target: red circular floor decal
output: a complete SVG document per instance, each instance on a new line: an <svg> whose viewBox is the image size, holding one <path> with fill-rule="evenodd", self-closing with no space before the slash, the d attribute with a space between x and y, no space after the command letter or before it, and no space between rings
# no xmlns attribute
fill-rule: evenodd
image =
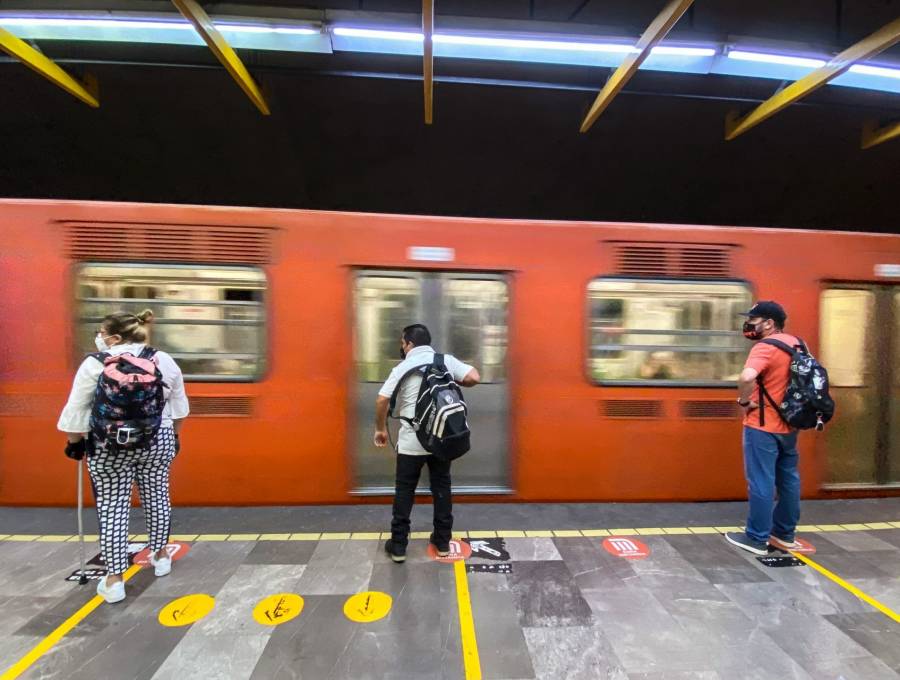
<svg viewBox="0 0 900 680"><path fill-rule="evenodd" d="M446 556L438 556L435 546L429 542L428 549L428 555L434 560L444 563L448 563L466 559L471 556L472 552L470 545L466 542L453 539L449 543L449 554Z"/></svg>
<svg viewBox="0 0 900 680"><path fill-rule="evenodd" d="M795 538L795 542L799 543L802 547L792 550L795 552L805 554L816 554L816 548L809 542L804 539L799 538Z"/></svg>
<svg viewBox="0 0 900 680"><path fill-rule="evenodd" d="M612 555L629 559L644 559L650 555L650 549L645 544L633 537L614 536L605 539L603 542L603 548Z"/></svg>
<svg viewBox="0 0 900 680"><path fill-rule="evenodd" d="M186 555L190 548L190 544L179 541L175 541L167 544L166 548L172 560L177 561ZM136 554L132 563L144 566L150 565L149 559L150 551L149 546Z"/></svg>

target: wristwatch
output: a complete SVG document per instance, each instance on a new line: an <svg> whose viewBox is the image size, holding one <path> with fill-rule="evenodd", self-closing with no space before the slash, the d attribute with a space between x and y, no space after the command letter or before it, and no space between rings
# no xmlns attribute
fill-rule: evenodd
<svg viewBox="0 0 900 680"><path fill-rule="evenodd" d="M743 401L739 396L736 401L741 407L745 407L749 405L751 400Z"/></svg>

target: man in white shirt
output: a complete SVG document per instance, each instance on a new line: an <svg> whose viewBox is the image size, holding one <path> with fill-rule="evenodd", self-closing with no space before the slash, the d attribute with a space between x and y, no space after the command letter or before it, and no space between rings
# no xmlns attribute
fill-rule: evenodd
<svg viewBox="0 0 900 680"><path fill-rule="evenodd" d="M452 510L450 462L430 454L422 448L414 431L406 421L402 421L398 438L395 491L391 536L384 548L394 562L405 562L410 526L410 515L414 502L415 492L423 465L428 465L434 508L434 530L430 539L440 556L449 554L449 544L452 534ZM433 362L435 352L431 346L431 334L423 324L414 324L403 329L400 340L402 361L392 371L379 392L376 402L376 428L373 441L377 447L385 447L388 441L386 421L391 398L401 379L408 371L418 366L427 366ZM415 406L422 379L421 375L411 374L400 387L396 404L397 414L404 418L414 418ZM451 355L444 354L444 363L456 382L464 387L472 387L481 380L477 369L460 361Z"/></svg>

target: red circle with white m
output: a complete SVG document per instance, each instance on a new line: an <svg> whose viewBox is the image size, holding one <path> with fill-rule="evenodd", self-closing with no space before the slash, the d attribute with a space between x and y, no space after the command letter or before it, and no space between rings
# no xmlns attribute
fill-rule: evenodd
<svg viewBox="0 0 900 680"><path fill-rule="evenodd" d="M613 536L603 540L603 546L606 551L615 556L634 560L647 558L650 554L649 547L634 537L626 536Z"/></svg>
<svg viewBox="0 0 900 680"><path fill-rule="evenodd" d="M467 559L471 556L472 552L471 546L467 542L454 539L449 542L449 554L445 556L439 556L434 545L429 542L428 549L428 554L433 560L444 563L454 562Z"/></svg>

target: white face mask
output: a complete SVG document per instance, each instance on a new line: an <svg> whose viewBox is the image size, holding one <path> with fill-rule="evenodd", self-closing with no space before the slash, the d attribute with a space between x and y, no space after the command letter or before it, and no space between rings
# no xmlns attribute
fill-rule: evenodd
<svg viewBox="0 0 900 680"><path fill-rule="evenodd" d="M104 352L110 349L110 347L99 332L95 337L95 345L99 352Z"/></svg>

